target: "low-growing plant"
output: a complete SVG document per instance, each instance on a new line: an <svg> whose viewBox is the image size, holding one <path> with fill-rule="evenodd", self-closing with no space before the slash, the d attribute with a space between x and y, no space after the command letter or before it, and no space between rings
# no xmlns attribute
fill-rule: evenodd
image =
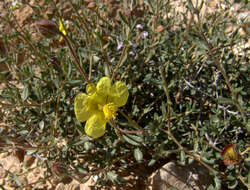
<svg viewBox="0 0 250 190"><path fill-rule="evenodd" d="M236 17L230 15L234 4L226 1L223 9L217 9L210 13L201 14L206 2L196 4L189 0L180 3L184 10L177 12L176 2L156 0L134 1L87 1L77 0L61 1L57 4L50 0L46 0L43 4L23 2L17 7L11 8L11 3L4 3L5 9L9 9L8 13L0 15L1 23L10 28L9 32L1 34L0 43L1 56L0 63L6 65L7 69L1 71L1 92L0 96L1 114L0 141L1 153L13 148L22 150L38 159L38 165L46 170L43 181L49 180L52 175L69 176L83 183L92 176L98 176L96 185L125 187L130 181L124 178L125 174L132 175L135 182L138 176L145 186L140 189L146 189L148 177L157 169L173 158L183 165L188 165L195 160L208 169L215 182L208 189L247 189L249 181L249 133L250 129L249 116L250 107L249 94L249 49L245 48L240 53L233 50L240 43L246 44L249 37L249 27L243 35L239 32L247 20L238 21ZM21 9L28 5L36 14L31 16L31 22L25 26L19 26L14 13L15 9ZM20 174L10 173L10 178L16 182L16 188L22 189L28 186L39 187L42 181L32 184L22 184L19 179ZM70 14L66 14L63 8L66 4L71 9ZM250 7L246 2L240 2L241 9ZM53 13L45 12L49 8L53 8ZM32 26L36 28L33 33L29 30ZM228 32L229 26L233 29Z"/></svg>

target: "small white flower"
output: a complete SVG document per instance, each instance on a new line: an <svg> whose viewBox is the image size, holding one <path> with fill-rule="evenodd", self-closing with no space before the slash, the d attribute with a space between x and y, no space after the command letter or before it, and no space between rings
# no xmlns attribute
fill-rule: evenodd
<svg viewBox="0 0 250 190"><path fill-rule="evenodd" d="M123 46L123 42L117 40L117 51L119 51Z"/></svg>
<svg viewBox="0 0 250 190"><path fill-rule="evenodd" d="M129 54L131 56L135 56L135 53L132 51L130 51Z"/></svg>
<svg viewBox="0 0 250 190"><path fill-rule="evenodd" d="M147 31L143 31L142 34L142 38L145 39L148 37L148 32Z"/></svg>
<svg viewBox="0 0 250 190"><path fill-rule="evenodd" d="M98 176L98 175L97 175L93 176L94 183L95 181L96 183L99 177Z"/></svg>
<svg viewBox="0 0 250 190"><path fill-rule="evenodd" d="M138 29L143 29L143 26L141 24L137 24L136 27Z"/></svg>

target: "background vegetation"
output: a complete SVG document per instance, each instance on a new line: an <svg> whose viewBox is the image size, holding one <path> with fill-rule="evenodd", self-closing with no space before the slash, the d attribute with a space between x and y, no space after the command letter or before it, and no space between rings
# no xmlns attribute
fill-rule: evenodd
<svg viewBox="0 0 250 190"><path fill-rule="evenodd" d="M44 177L45 181L52 175L51 170L60 175L66 173L82 182L92 175L98 175L97 185L103 186L126 186L127 182L123 177L130 174L136 182L139 176L140 183L147 184L147 178L151 173L170 160L178 160L181 164L186 165L196 160L209 169L214 182L209 189L246 189L249 181L249 162L246 161L249 153L242 154L240 163L225 167L221 152L226 145L234 144L239 153L243 151L249 146L249 133L250 129L249 116L250 107L249 94L249 49L242 49L239 53L234 50L237 45L247 43L249 36L249 29L245 24L247 22L229 14L233 5L225 1L225 7L206 14L201 13L206 3L197 4L187 1L182 2L183 12L178 12L176 6L169 1L86 1L78 0L61 2L57 4L47 0L43 5L24 2L13 8L11 3L4 3L5 8L11 10L27 5L37 12L31 18L33 24L42 19L51 20L58 24L59 19L63 19L68 41L63 40L51 30L53 38L48 38L35 31L36 39L29 28L18 26L12 11L1 15L1 22L11 28L7 33L1 33L1 64L6 64L8 70L2 70L0 74L2 88L0 98L1 111L0 116L3 123L0 128L0 141L1 153L13 148L21 152L32 155L39 160L38 165L48 169ZM91 82L95 84L103 76L113 76L115 80L123 80L129 87L129 99L126 105L120 109L115 123L122 138L118 137L113 127L108 124L106 134L98 139L91 139L84 134L84 124L77 121L74 114L73 105L74 97L80 92L85 92L86 83L77 65L76 59L86 72ZM25 188L14 172L10 177L20 189ZM250 8L246 1L241 1L239 5L242 9ZM63 8L66 4L71 11L66 14ZM238 32L245 29L243 36ZM64 167L56 165L64 162ZM70 50L68 43L72 46Z"/></svg>

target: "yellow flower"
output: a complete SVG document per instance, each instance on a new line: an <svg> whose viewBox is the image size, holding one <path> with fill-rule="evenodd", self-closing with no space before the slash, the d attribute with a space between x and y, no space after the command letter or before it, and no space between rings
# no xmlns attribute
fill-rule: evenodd
<svg viewBox="0 0 250 190"><path fill-rule="evenodd" d="M125 83L118 81L111 85L111 80L107 77L102 77L99 81L95 87L93 84L88 84L86 88L86 93L88 94L82 93L78 94L75 98L74 103L74 109L77 120L81 122L86 122L85 127L85 131L87 135L96 138L103 136L105 132L106 127L106 123L111 119L115 119L117 114L116 112L118 108L125 105L127 101L129 93L128 94L128 89Z"/></svg>
<svg viewBox="0 0 250 190"><path fill-rule="evenodd" d="M62 34L66 35L67 34L63 24L64 20L65 19L59 19L59 30ZM62 42L63 41L63 37L61 36L59 40L59 42Z"/></svg>

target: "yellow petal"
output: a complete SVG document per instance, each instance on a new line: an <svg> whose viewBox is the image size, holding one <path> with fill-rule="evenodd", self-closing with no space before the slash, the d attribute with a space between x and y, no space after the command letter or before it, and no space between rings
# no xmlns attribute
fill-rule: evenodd
<svg viewBox="0 0 250 190"><path fill-rule="evenodd" d="M83 122L90 118L90 117L93 113L93 110L91 110L89 99L87 95L83 93L78 94L75 98L74 103L74 109L77 120L80 120L78 121Z"/></svg>
<svg viewBox="0 0 250 190"><path fill-rule="evenodd" d="M85 127L85 131L87 135L94 138L98 138L104 135L106 127L106 123L107 123L104 117L103 113L99 112L97 112L91 116L87 121Z"/></svg>
<svg viewBox="0 0 250 190"><path fill-rule="evenodd" d="M86 90L87 94L90 95L94 94L96 91L96 86L95 88L94 84L91 83L87 85Z"/></svg>
<svg viewBox="0 0 250 190"><path fill-rule="evenodd" d="M128 89L125 83L121 82L122 81L118 81L112 86L111 90L111 94L113 98L112 102L118 107L120 107L126 104L129 94Z"/></svg>
<svg viewBox="0 0 250 190"><path fill-rule="evenodd" d="M65 29L63 25L64 19L59 19L59 29L65 36L67 34Z"/></svg>
<svg viewBox="0 0 250 190"><path fill-rule="evenodd" d="M111 81L108 77L105 77L101 78L97 84L96 89L97 87L97 93L102 96L106 96L110 94L111 86Z"/></svg>
<svg viewBox="0 0 250 190"><path fill-rule="evenodd" d="M107 100L107 96L100 95L100 94L96 92L92 94L89 96L90 101L91 100L93 107L95 107L95 109L98 109L99 104L101 106L105 105L105 104Z"/></svg>

